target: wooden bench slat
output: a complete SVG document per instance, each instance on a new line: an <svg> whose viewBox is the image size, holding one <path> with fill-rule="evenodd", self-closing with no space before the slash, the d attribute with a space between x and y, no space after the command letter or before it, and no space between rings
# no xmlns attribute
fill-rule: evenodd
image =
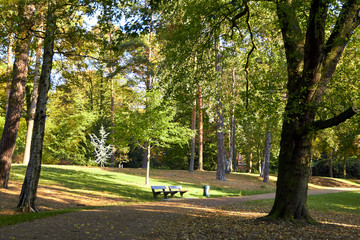
<svg viewBox="0 0 360 240"><path fill-rule="evenodd" d="M164 194L164 198L167 199L167 198L170 193L173 198L176 193L180 193L182 198L184 193L188 192L188 190L182 190L182 186L169 186L169 190L166 190L166 186L151 186L152 191L153 193L153 197L155 198L162 193ZM156 190L160 190L161 191L156 191Z"/></svg>

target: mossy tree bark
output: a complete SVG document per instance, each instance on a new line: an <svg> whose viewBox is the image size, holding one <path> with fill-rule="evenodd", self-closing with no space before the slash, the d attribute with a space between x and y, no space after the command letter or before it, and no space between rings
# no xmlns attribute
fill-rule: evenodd
<svg viewBox="0 0 360 240"><path fill-rule="evenodd" d="M337 64L354 30L359 24L359 13L360 5L359 1L353 0L345 1L329 38L325 40L326 20L330 1L322 0L312 0L306 33L302 34L301 29L294 4L299 4L299 1L277 1L277 13L281 27L287 60L288 82L287 86L288 94L288 99L285 111L281 137L279 160L279 168L276 195L274 205L267 218L278 218L292 221L303 219L309 222L313 221L307 210L306 203L311 160L311 145L313 133L319 130L334 126L346 120L357 113L357 109L352 107L335 117L324 121L315 121L315 115L324 92L336 69Z"/></svg>

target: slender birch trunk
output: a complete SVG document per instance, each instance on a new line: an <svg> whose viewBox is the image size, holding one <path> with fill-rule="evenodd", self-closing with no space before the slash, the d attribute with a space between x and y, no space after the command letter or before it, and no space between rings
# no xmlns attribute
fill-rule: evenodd
<svg viewBox="0 0 360 240"><path fill-rule="evenodd" d="M42 51L42 38L38 36L37 41L36 56L35 61L35 65L34 78L33 89L31 98L30 103L30 107L28 111L29 118L28 122L26 138L25 142L25 146L23 162L24 164L28 164L30 157L30 150L32 135L34 123L35 112L38 94L38 82L40 78L41 53ZM39 26L39 31L43 31L43 18L42 14L41 14Z"/></svg>
<svg viewBox="0 0 360 240"><path fill-rule="evenodd" d="M46 107L48 100L48 92L50 88L50 78L52 67L54 51L54 36L56 29L56 18L54 14L55 8L54 6L50 4L47 14L46 23L46 30L44 42L44 49L42 69L39 84L39 93L36 108L33 133L31 145L30 158L21 191L17 208L18 209L23 212L40 212L35 203L38 184L40 176L43 144L45 128L46 114Z"/></svg>

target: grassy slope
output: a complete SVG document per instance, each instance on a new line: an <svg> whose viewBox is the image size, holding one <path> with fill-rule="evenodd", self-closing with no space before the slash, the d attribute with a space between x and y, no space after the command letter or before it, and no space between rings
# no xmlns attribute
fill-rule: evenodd
<svg viewBox="0 0 360 240"><path fill-rule="evenodd" d="M150 187L144 184L145 180L145 169L104 169L92 167L66 166L58 166L46 165L42 167L40 185L58 185L67 188L76 193L84 193L97 195L99 194L111 197L119 197L133 201L148 201L153 200ZM211 197L232 196L250 195L260 193L272 192L276 189L274 182L267 184L263 184L256 175L238 174L231 174L225 183L215 180L215 172L199 172L191 173L179 170L167 171L154 169L150 171L151 177L150 185L182 185L184 189L190 190L185 197L202 197L204 185L210 185L211 189ZM11 180L22 180L26 169L24 165L13 165L11 172Z"/></svg>
<svg viewBox="0 0 360 240"><path fill-rule="evenodd" d="M60 186L66 191L72 193L95 196L100 195L125 200L126 202L153 201L150 187L144 184L145 169L104 169L88 167L70 166L54 166L44 165L42 169L40 185L45 186ZM168 171L153 169L151 172L151 185L181 185L190 192L186 193L186 197L202 198L203 188L204 185L211 185L210 195L214 197L248 195L275 191L275 184L274 179L268 184L264 184L256 175L250 174L233 174L227 175L227 182L222 182L215 179L215 172L198 172L192 173L176 170ZM359 214L360 202L358 201L360 192L347 193L332 194L317 196L309 196L309 208L317 210L326 210ZM13 224L34 219L63 213L71 211L77 211L77 209L62 209L38 214L31 214L7 216L8 215L0 216L0 226ZM11 181L22 182L26 168L24 165L13 165L11 172ZM263 204L271 205L272 201L263 201Z"/></svg>

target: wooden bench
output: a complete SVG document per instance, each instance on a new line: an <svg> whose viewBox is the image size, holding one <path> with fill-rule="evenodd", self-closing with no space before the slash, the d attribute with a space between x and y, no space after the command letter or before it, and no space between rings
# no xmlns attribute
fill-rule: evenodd
<svg viewBox="0 0 360 240"><path fill-rule="evenodd" d="M181 195L182 198L184 193L188 192L188 190L182 190L182 186L169 186L169 189L171 193L172 197L173 197L175 193L179 192Z"/></svg>
<svg viewBox="0 0 360 240"><path fill-rule="evenodd" d="M167 199L167 195L172 193L171 191L167 191L166 188L166 186L151 186L152 191L153 193L153 197L156 199L158 195L162 193L164 194L164 198ZM173 194L172 195L173 197Z"/></svg>

